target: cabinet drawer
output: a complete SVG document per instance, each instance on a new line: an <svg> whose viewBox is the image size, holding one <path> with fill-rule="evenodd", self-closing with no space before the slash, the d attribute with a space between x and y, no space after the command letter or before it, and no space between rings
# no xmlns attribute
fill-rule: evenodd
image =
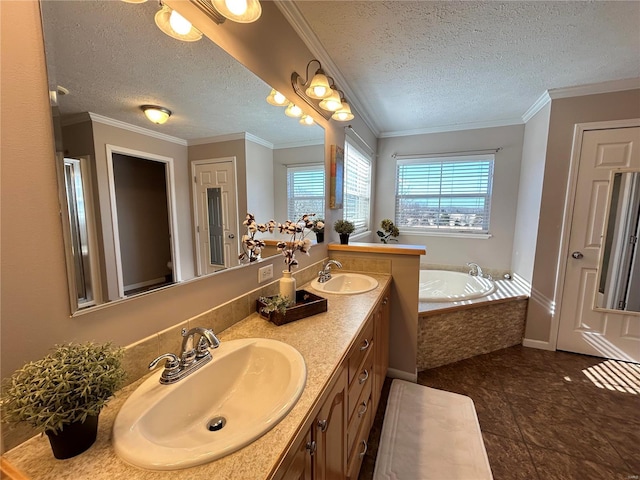
<svg viewBox="0 0 640 480"><path fill-rule="evenodd" d="M354 382L350 385L348 391L347 412L347 419L350 421L355 411L358 401L366 387L370 393L374 378L373 365L375 357L372 350L366 357L360 368L357 372L354 378Z"/></svg>
<svg viewBox="0 0 640 480"><path fill-rule="evenodd" d="M347 480L357 480L363 460L368 448L368 438L370 430L369 426L374 414L373 409L369 408L367 411L362 420L360 428L348 457L347 468ZM372 402L370 396L368 402Z"/></svg>
<svg viewBox="0 0 640 480"><path fill-rule="evenodd" d="M354 410L349 420L347 434L347 452L351 452L352 448L360 430L360 429L368 415L368 411L373 408L372 401L372 382L367 382L367 383L360 396L354 404Z"/></svg>
<svg viewBox="0 0 640 480"><path fill-rule="evenodd" d="M367 322L365 327L354 344L353 349L348 358L348 384L351 385L361 372L360 367L364 359L369 352L373 350L374 323L369 319Z"/></svg>

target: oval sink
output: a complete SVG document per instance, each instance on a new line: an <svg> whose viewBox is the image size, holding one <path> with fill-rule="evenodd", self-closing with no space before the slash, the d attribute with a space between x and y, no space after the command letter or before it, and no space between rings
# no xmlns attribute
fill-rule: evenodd
<svg viewBox="0 0 640 480"><path fill-rule="evenodd" d="M332 273L332 278L325 282L321 283L316 279L311 283L311 287L316 290L321 292L335 294L357 294L366 292L372 290L378 286L378 281L375 279L366 275L354 273Z"/></svg>
<svg viewBox="0 0 640 480"><path fill-rule="evenodd" d="M222 342L219 348L211 351L214 359L175 384L163 385L159 383L160 371L152 376L139 386L127 400L117 415L113 429L113 442L115 451L124 461L139 467L158 470L171 470L185 468L206 463L236 451L254 441L276 425L293 407L302 393L306 380L306 366L302 355L290 345L274 340L254 338Z"/></svg>

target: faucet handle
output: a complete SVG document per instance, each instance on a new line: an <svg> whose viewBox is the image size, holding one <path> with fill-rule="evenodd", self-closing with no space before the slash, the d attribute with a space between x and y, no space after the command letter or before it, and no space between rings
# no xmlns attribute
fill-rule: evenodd
<svg viewBox="0 0 640 480"><path fill-rule="evenodd" d="M154 359L149 365L149 370L153 369L157 366L159 362L165 359L167 360L165 364L165 370L172 371L178 369L180 365L180 361L176 355L172 353L165 353Z"/></svg>

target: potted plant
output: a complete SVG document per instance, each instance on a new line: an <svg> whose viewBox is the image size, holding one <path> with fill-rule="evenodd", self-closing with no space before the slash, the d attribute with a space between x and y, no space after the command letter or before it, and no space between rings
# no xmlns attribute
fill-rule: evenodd
<svg viewBox="0 0 640 480"><path fill-rule="evenodd" d="M89 343L58 345L53 353L37 361L28 363L13 373L3 390L2 399L3 420L7 422L24 422L47 434L55 457L59 459L70 458L87 450L96 440L99 413L116 391L123 385L125 374L121 364L125 349L113 347L111 343L99 344Z"/></svg>
<svg viewBox="0 0 640 480"><path fill-rule="evenodd" d="M377 235L379 236L381 241L386 244L392 241L397 242L397 239L391 237L396 237L400 234L399 230L390 219L383 219L380 225L382 229L377 231Z"/></svg>
<svg viewBox="0 0 640 480"><path fill-rule="evenodd" d="M341 244L348 244L350 234L355 231L355 225L351 221L345 220L337 220L334 224L334 229L339 235Z"/></svg>
<svg viewBox="0 0 640 480"><path fill-rule="evenodd" d="M322 243L324 240L324 229L325 225L324 223L324 219L319 219L313 222L313 227L312 229L316 236L316 239L317 243Z"/></svg>

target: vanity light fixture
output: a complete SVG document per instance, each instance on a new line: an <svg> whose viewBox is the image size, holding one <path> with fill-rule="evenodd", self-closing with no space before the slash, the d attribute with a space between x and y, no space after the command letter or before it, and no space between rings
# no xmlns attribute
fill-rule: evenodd
<svg viewBox="0 0 640 480"><path fill-rule="evenodd" d="M334 112L342 108L341 97L339 92L337 89L331 88L331 95L324 99L319 102L319 106L325 110L329 111Z"/></svg>
<svg viewBox="0 0 640 480"><path fill-rule="evenodd" d="M342 104L341 108L334 112L331 117L333 120L340 121L349 121L353 119L355 115L351 111L350 105L343 96L341 99L341 104Z"/></svg>
<svg viewBox="0 0 640 480"><path fill-rule="evenodd" d="M259 0L210 0L216 10L224 17L235 22L242 23L252 23L260 18L262 11Z"/></svg>
<svg viewBox="0 0 640 480"><path fill-rule="evenodd" d="M176 11L165 5L163 5L161 9L155 14L155 23L162 32L176 39L189 42L199 41L202 37L202 33L197 29L186 19Z"/></svg>
<svg viewBox="0 0 640 480"><path fill-rule="evenodd" d="M310 116L306 114L305 114L300 118L299 123L303 125L308 126L314 125L315 122L313 118Z"/></svg>
<svg viewBox="0 0 640 480"><path fill-rule="evenodd" d="M152 122L156 124L164 124L172 114L170 110L166 108L161 106L151 105L142 105L140 108L142 109L146 117Z"/></svg>
<svg viewBox="0 0 640 480"><path fill-rule="evenodd" d="M272 105L277 106L284 106L288 104L289 102L285 96L279 92L272 88L270 93L266 99L267 102Z"/></svg>
<svg viewBox="0 0 640 480"><path fill-rule="evenodd" d="M286 115L293 118L298 118L302 116L303 114L302 109L293 103L291 101L285 110L285 115Z"/></svg>

